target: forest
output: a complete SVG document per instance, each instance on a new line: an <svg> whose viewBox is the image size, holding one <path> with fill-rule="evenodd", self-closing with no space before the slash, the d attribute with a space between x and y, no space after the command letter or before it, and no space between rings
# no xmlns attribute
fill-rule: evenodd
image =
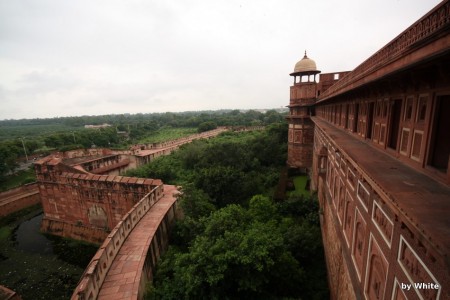
<svg viewBox="0 0 450 300"><path fill-rule="evenodd" d="M264 131L223 133L214 139L196 141L167 156L161 157L146 166L130 171L127 175L162 179L164 183L181 185L183 194L179 201L184 216L177 221L171 233L169 249L158 263L153 282L148 288L146 299L328 299L327 279L320 231L318 202L314 195L305 197L300 193L293 192L282 202L273 201L273 194L278 183L280 172L285 165L287 148L287 123L277 123L266 127Z"/></svg>

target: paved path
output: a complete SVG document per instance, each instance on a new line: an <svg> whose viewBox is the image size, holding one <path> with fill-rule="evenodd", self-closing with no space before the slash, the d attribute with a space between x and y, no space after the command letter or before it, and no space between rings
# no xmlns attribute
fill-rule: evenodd
<svg viewBox="0 0 450 300"><path fill-rule="evenodd" d="M312 117L316 125L317 125L332 138L335 143L351 158L355 161L358 165L376 184L380 186L387 195L396 202L399 207L414 224L422 231L431 238L433 243L438 244L443 253L450 253L450 220L449 216L450 208L450 188L442 184L396 159L383 151L376 148L368 141L355 138L355 136L316 117Z"/></svg>
<svg viewBox="0 0 450 300"><path fill-rule="evenodd" d="M156 203L153 206L141 220L129 235L122 246L105 278L104 282L99 293L98 299L105 299L109 300L120 299L137 299L140 280L147 252L147 251L159 225L166 214L176 200L173 195L176 190L175 186L164 185L164 196Z"/></svg>

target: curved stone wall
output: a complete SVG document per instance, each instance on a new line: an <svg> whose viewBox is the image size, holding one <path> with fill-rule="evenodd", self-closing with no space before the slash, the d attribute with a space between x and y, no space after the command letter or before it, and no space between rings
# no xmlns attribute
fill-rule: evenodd
<svg viewBox="0 0 450 300"><path fill-rule="evenodd" d="M37 183L31 183L0 193L0 217L5 216L25 208L31 206L38 204L42 201L41 200Z"/></svg>
<svg viewBox="0 0 450 300"><path fill-rule="evenodd" d="M150 209L160 197L160 196L164 191L164 186L162 185L156 187L148 194L137 203L134 206L122 219L111 232L105 240L89 264L81 278L79 283L74 292L71 299L96 299L107 273L111 266L117 254L125 240L136 225L141 219Z"/></svg>

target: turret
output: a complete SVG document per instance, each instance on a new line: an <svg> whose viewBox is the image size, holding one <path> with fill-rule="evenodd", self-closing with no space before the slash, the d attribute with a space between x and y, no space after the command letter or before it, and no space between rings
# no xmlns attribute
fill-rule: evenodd
<svg viewBox="0 0 450 300"><path fill-rule="evenodd" d="M321 72L317 69L315 61L307 57L306 50L305 55L300 61L296 63L294 70L290 75L294 77L294 84L290 88L289 116L287 118L289 124L288 143L288 158L287 163L289 167L298 168L306 172L312 165L313 144L314 130L314 125L310 118L314 113L314 107L317 97L317 88L316 75Z"/></svg>

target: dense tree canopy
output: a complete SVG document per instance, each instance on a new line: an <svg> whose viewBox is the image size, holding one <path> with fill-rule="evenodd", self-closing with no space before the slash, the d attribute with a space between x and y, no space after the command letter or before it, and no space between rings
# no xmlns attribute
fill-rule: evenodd
<svg viewBox="0 0 450 300"><path fill-rule="evenodd" d="M184 146L178 151L168 156L159 158L148 165L129 174L157 178L162 178L164 182L182 185L183 194L180 200L184 215L183 219L177 221L171 235L171 246L158 265L153 284L147 297L151 299L277 299L282 298L327 299L326 276L320 232L317 199L292 196L287 202L275 203L271 198L271 190L277 183L280 171L286 160L287 124L275 124L262 131L239 133L227 132L212 140L200 140Z"/></svg>
<svg viewBox="0 0 450 300"><path fill-rule="evenodd" d="M310 218L311 213L317 214L317 201L300 197L290 200L289 207L309 208L301 214L293 215L286 212L286 204L276 204L266 196L254 196L249 203L248 208L235 204L228 205L195 222L190 218L185 225L194 226L197 234L192 236L188 247L184 249L172 246L158 267L153 290L148 298L155 299L277 299L282 298L323 299L327 297L326 281L318 218ZM178 224L173 237L174 240L183 240L184 228Z"/></svg>

